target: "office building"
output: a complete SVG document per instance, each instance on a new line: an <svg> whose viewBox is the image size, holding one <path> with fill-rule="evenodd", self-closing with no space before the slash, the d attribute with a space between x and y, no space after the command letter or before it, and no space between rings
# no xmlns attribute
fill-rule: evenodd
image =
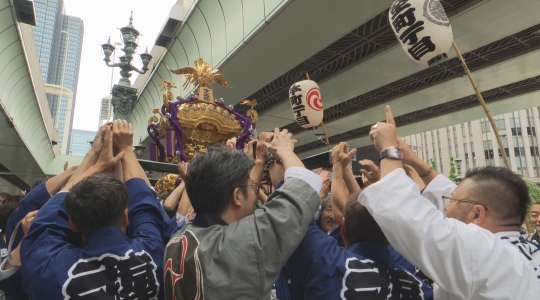
<svg viewBox="0 0 540 300"><path fill-rule="evenodd" d="M69 153L70 138L72 129L74 109L76 101L76 95L81 52L84 29L82 20L77 17L65 15L63 0L35 0L35 8L37 24L33 29L38 56L43 77L46 84L55 88L53 94L50 88L47 97L52 117L59 134L58 146L62 154Z"/></svg>
<svg viewBox="0 0 540 300"><path fill-rule="evenodd" d="M461 166L464 174L467 169L483 166L496 166L505 167L501 152L490 124L487 118L408 136L403 139L410 144L417 155L426 162L434 159L438 169L441 173L448 175L450 168L450 156L461 159ZM540 183L540 167L539 142L537 133L540 128L539 107L535 107L493 117L497 126L507 155L513 171L530 180Z"/></svg>
<svg viewBox="0 0 540 300"><path fill-rule="evenodd" d="M99 117L98 128L109 121L112 120L113 114L113 108L111 104L111 99L110 95L102 98L101 103L100 115Z"/></svg>

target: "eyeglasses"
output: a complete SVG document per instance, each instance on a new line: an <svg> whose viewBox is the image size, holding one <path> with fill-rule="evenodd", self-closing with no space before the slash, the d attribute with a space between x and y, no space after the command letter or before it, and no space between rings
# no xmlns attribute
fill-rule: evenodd
<svg viewBox="0 0 540 300"><path fill-rule="evenodd" d="M255 194L258 194L260 189L262 185L258 183L254 182L252 184L246 185L240 185L237 187L244 187L251 186L253 188L254 186L254 190Z"/></svg>
<svg viewBox="0 0 540 300"><path fill-rule="evenodd" d="M450 204L454 202L460 202L469 203L477 205L479 205L485 208L486 211L489 209L485 206L477 202L477 201L465 199L459 199L446 196L442 196L443 201L444 200L448 200Z"/></svg>

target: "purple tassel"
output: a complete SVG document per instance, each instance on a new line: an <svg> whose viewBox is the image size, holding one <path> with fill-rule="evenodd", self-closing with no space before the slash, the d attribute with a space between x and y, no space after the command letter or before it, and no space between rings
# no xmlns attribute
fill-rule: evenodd
<svg viewBox="0 0 540 300"><path fill-rule="evenodd" d="M172 157L176 155L175 150L175 136L174 127L172 126L168 126L166 130L166 153L167 157Z"/></svg>
<svg viewBox="0 0 540 300"><path fill-rule="evenodd" d="M150 153L150 160L153 161L158 161L157 158L158 148L155 142L151 142L149 149Z"/></svg>

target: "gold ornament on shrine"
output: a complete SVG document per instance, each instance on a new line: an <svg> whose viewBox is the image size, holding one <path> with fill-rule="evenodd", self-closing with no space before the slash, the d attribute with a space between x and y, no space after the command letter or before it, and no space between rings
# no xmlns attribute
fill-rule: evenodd
<svg viewBox="0 0 540 300"><path fill-rule="evenodd" d="M246 116L251 118L253 124L257 122L258 118L258 114L256 110L253 108L258 104L256 100L256 99L252 100L243 100L240 104L246 105L250 107L250 108L245 114Z"/></svg>
<svg viewBox="0 0 540 300"><path fill-rule="evenodd" d="M183 76L186 80L182 86L186 88L192 85L199 89L198 97L196 96L175 101L171 90L177 86L171 82L160 80L163 93L163 109L152 109L154 115L148 120L149 128L156 133L158 140L166 139L167 157L165 161L174 163L175 153L178 148L174 149L176 139L178 134L174 135L170 133L172 125L178 124L181 128L183 154L190 160L198 152L206 152L209 145L217 144L225 144L229 139L237 137L242 134L245 129L242 124L246 120L244 116L236 115L232 106L225 106L222 100L214 100L211 86L214 82L225 88L230 88L225 76L221 74L207 62L200 58L194 62L194 67L185 67L175 70L169 69L171 73ZM246 114L254 122L259 117L253 107L257 104L257 100L246 100L241 103L251 107Z"/></svg>
<svg viewBox="0 0 540 300"><path fill-rule="evenodd" d="M225 88L231 88L228 83L224 75L217 73L219 69L212 69L212 66L201 58L194 61L194 67L187 66L176 70L172 70L167 67L172 74L183 75L186 80L182 88L186 88L192 85L199 88L199 99L208 102L213 102L212 84L215 82Z"/></svg>
<svg viewBox="0 0 540 300"><path fill-rule="evenodd" d="M161 195L167 193L172 193L176 187L176 181L179 175L175 174L164 173L162 177L157 181L154 187L157 194L157 195Z"/></svg>

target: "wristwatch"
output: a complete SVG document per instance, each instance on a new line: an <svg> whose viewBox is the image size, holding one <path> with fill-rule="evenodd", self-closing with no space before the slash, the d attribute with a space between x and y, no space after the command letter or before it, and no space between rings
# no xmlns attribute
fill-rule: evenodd
<svg viewBox="0 0 540 300"><path fill-rule="evenodd" d="M380 156L379 161L380 161L385 158L387 158L403 160L403 154L401 150L394 146L393 146L383 150L380 154Z"/></svg>

